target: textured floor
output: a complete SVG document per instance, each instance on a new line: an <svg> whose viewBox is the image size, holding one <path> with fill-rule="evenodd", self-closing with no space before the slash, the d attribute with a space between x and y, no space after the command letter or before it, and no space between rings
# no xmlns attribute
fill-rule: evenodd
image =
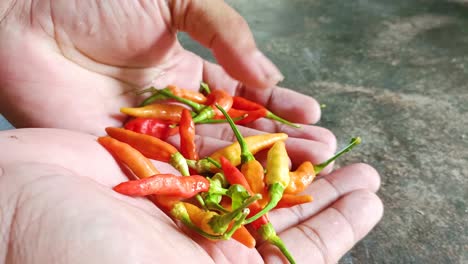
<svg viewBox="0 0 468 264"><path fill-rule="evenodd" d="M385 204L385 214L383 220L375 230L342 259L342 263L468 263L468 208L468 73L468 1L428 0L354 0L291 0L259 0L255 1L237 0L229 2L247 19L262 50L276 62L286 78L282 85L313 96L326 105L320 125L333 130L342 146L351 136L360 135L365 143L339 161L339 165L363 161L376 167L382 176L382 187L379 193ZM181 36L185 46L208 58L210 53ZM0 120L0 130L5 122Z"/></svg>

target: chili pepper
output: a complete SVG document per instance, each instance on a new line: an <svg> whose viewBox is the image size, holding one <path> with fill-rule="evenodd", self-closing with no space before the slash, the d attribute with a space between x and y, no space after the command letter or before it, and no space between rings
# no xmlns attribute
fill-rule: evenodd
<svg viewBox="0 0 468 264"><path fill-rule="evenodd" d="M136 177L141 178L145 178L160 173L151 162L142 154L137 150L132 147L128 144L119 141L113 138L109 137L99 137L98 142L103 146L110 152L120 161L126 165L134 173Z"/></svg>
<svg viewBox="0 0 468 264"><path fill-rule="evenodd" d="M296 263L293 257L282 240L281 239L276 233L272 224L270 223L263 225L258 231L258 232L265 241L267 241L272 244L279 248L280 250L288 260L291 264L295 264Z"/></svg>
<svg viewBox="0 0 468 264"><path fill-rule="evenodd" d="M119 141L110 137L98 137L98 142L102 145L116 157L120 161L129 167L136 177L141 179L149 177L156 174L160 173L148 159L142 154L137 150L125 143ZM154 202L158 207L167 212L172 208L173 204L179 200L179 197L157 196L150 195L152 196L147 197Z"/></svg>
<svg viewBox="0 0 468 264"><path fill-rule="evenodd" d="M173 123L167 121L155 118L143 118L139 117L141 118L136 118L131 120L124 125L124 129L131 130L138 133L150 135L156 137L160 139L165 140L170 136L176 134L178 130L178 127L172 128L169 126Z"/></svg>
<svg viewBox="0 0 468 264"><path fill-rule="evenodd" d="M236 240L244 245L249 248L255 248L256 244L256 240L255 239L250 233L245 226L241 226L233 233L232 238Z"/></svg>
<svg viewBox="0 0 468 264"><path fill-rule="evenodd" d="M223 123L227 122L226 119L203 119L196 122L198 124L208 124ZM240 116L238 117L233 117L233 119L236 123L237 122L245 118L244 116Z"/></svg>
<svg viewBox="0 0 468 264"><path fill-rule="evenodd" d="M225 110L218 106L216 107L222 112L226 119L229 123L235 135L240 147L241 151L240 155L241 157L241 172L245 177L253 193L259 193L264 195L264 191L265 187L263 179L264 177L264 172L262 165L258 162L250 151L248 145L243 137L241 133L234 123L230 116L227 114Z"/></svg>
<svg viewBox="0 0 468 264"><path fill-rule="evenodd" d="M285 194L296 194L301 192L304 191L306 187L310 185L314 179L316 175L314 168L314 167L310 161L305 161L294 171L289 172L290 180L289 184L285 190Z"/></svg>
<svg viewBox="0 0 468 264"><path fill-rule="evenodd" d="M145 196L154 194L157 195L164 195L177 196L183 198L190 198L201 192L208 191L210 186L209 181L205 177L197 175L192 175L188 177L182 177L171 174L157 174L143 179L133 180L121 183L113 188L116 191L122 194L130 196Z"/></svg>
<svg viewBox="0 0 468 264"><path fill-rule="evenodd" d="M268 186L268 194L270 199L267 205L258 213L252 217L246 220L246 223L249 223L255 220L275 207L280 200L283 194L285 189L289 184L290 179L289 174L289 158L286 150L284 141L277 141L273 146L268 152L267 157L267 173L265 179L265 181Z"/></svg>
<svg viewBox="0 0 468 264"><path fill-rule="evenodd" d="M151 104L146 106L134 108L130 108L126 107L120 109L121 112L128 115L136 117L155 118L177 122L179 122L181 117L182 110L185 108L181 106L173 104Z"/></svg>
<svg viewBox="0 0 468 264"><path fill-rule="evenodd" d="M273 133L269 134L263 134L246 137L244 139L247 145L250 152L254 155L260 151L269 148L274 144L279 141L287 139L288 135L284 133ZM219 162L221 156L223 156L231 162L235 166L241 165L241 151L240 146L238 142L235 142L230 145L215 152L210 155L211 158Z"/></svg>
<svg viewBox="0 0 468 264"><path fill-rule="evenodd" d="M122 129L124 128L107 127L106 132L112 137L126 143L130 145L139 151L148 158L170 163L173 167L180 171L183 176L187 176L191 174L189 174L188 166L185 159L177 150L175 147L166 142L154 137L148 135L142 134L137 133L130 130Z"/></svg>
<svg viewBox="0 0 468 264"><path fill-rule="evenodd" d="M253 194L253 193L244 175L232 164L228 160L222 156L221 159L221 165L225 176L227 181L231 184L238 184L242 186L246 189L249 194ZM268 219L266 215L262 215L257 221L251 221L254 227L258 228L262 225L268 222ZM249 208L251 210L249 216L251 215L253 216L262 210L258 202L254 202Z"/></svg>
<svg viewBox="0 0 468 264"><path fill-rule="evenodd" d="M176 148L168 143L159 139L148 135L142 134L137 133L133 131L120 128L112 127L108 127L105 129L109 136L118 140L126 143L130 145L141 152L145 156L151 159L157 160L165 162L169 162L173 154L177 152Z"/></svg>
<svg viewBox="0 0 468 264"><path fill-rule="evenodd" d="M262 113L266 118L274 120L287 125L290 126L297 128L302 127L299 125L295 124L280 117L276 115L267 109L263 106L255 102L249 100L245 98L237 96L233 96L233 107L237 109L254 111L257 110L263 109L267 110L265 111L258 112L258 114Z"/></svg>
<svg viewBox="0 0 468 264"><path fill-rule="evenodd" d="M283 194L283 196L276 206L275 208L277 209L282 208L287 208L306 203L310 202L314 199L309 195L303 195L287 194Z"/></svg>
<svg viewBox="0 0 468 264"><path fill-rule="evenodd" d="M245 200L245 201L240 207L228 213L220 215L215 212L204 210L192 204L184 202L180 202L176 204L171 212L175 218L182 221L190 227L197 227L200 229L193 229L205 237L213 239L229 239L235 231L241 226L245 218L249 212L248 206L259 198L258 196L253 196ZM233 220L234 222L230 230L228 230ZM188 216L188 219L185 217Z"/></svg>
<svg viewBox="0 0 468 264"><path fill-rule="evenodd" d="M223 90L217 90L210 93L209 97L207 102L208 106L191 101L181 97L175 95L167 89L161 89L160 93L168 97L176 100L187 105L193 109L198 115L194 117L193 121L196 123L206 119L210 119L216 116L221 114L214 105L215 103L221 105L225 110L229 110L232 105L232 97Z"/></svg>
<svg viewBox="0 0 468 264"><path fill-rule="evenodd" d="M207 100L207 99L202 93L186 89L183 89L178 87L174 85L169 85L167 88L171 93L175 95L192 101L197 103L204 104Z"/></svg>
<svg viewBox="0 0 468 264"><path fill-rule="evenodd" d="M179 124L180 130L179 128L180 134L180 143L181 153L185 158L193 160L198 160L198 154L196 150L195 139L195 127L189 110L183 109L182 116Z"/></svg>

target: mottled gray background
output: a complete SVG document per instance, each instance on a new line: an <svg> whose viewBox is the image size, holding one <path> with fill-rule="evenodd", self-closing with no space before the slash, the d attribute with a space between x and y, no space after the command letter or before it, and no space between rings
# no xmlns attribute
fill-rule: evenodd
<svg viewBox="0 0 468 264"><path fill-rule="evenodd" d="M374 165L382 175L382 187L379 193L384 202L385 212L382 222L362 241L342 259L340 263L468 263L468 230L467 226L468 162L468 1L430 0L281 0L254 0L229 1L249 22L259 46L279 67L286 78L282 85L315 97L326 106L320 125L328 128L335 133L341 147L353 136L360 135L364 143L341 160L338 165L363 161ZM208 52L181 34L181 41L190 49L207 58L211 58ZM6 125L0 120L0 129Z"/></svg>

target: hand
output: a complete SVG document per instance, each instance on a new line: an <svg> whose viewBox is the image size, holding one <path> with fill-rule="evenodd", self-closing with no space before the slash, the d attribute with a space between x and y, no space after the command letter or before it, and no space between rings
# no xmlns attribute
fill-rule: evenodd
<svg viewBox="0 0 468 264"><path fill-rule="evenodd" d="M110 188L127 179L109 153L96 142L94 136L56 129L20 129L0 132L0 147L9 151L0 152L0 235L0 259L5 259L7 263L169 263L262 263L262 259L268 263L285 263L285 260L275 248L266 244L260 245L255 249L249 249L232 240L213 243L197 236L191 238L183 233L171 220L146 199L125 197ZM298 263L334 263L375 225L382 215L382 204L374 193L379 188L379 178L375 170L364 164L354 164L340 169L314 182L307 191L316 199L311 204L270 212L270 219ZM166 164L157 162L157 167L163 172L174 171ZM214 150L205 145L201 153L208 153Z"/></svg>
<svg viewBox="0 0 468 264"><path fill-rule="evenodd" d="M150 85L161 87L171 83L186 88L197 89L201 80L207 81L212 87L221 88L264 104L273 111L294 122L309 124L318 121L321 109L313 98L274 85L283 77L276 68L256 47L250 31L244 19L221 0L185 1L167 0L121 2L84 0L76 1L64 0L54 1L40 0L31 5L22 0L8 0L0 2L0 62L0 110L15 127L47 127L62 128L102 135L106 126L121 126L125 117L119 113L119 107L136 105L141 99L135 96L134 91ZM297 163L307 159L318 164L331 156L337 146L332 132L319 127L304 125L302 129L293 129L265 120L254 122L251 128L269 132L280 131L288 133L294 144L300 147L291 151L298 153ZM176 37L177 30L186 32L206 47L211 49L217 60L223 67L210 63L182 48ZM225 125L220 129L200 126L196 131L210 144L217 144L216 139L226 140L233 138L229 127ZM243 132L251 134L259 131L249 130Z"/></svg>

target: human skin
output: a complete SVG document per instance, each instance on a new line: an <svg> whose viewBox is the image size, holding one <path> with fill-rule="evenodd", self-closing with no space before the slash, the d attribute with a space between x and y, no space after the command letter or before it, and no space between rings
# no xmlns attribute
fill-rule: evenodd
<svg viewBox="0 0 468 264"><path fill-rule="evenodd" d="M96 142L96 137L87 134L55 129L19 129L0 132L0 147L9 150L0 152L0 238L0 261L7 263L211 263L287 263L276 248L267 244L259 244L256 249L249 249L234 240L212 242L191 233L186 234L168 217L147 199L123 196L113 191L112 187L128 178L108 152ZM375 194L380 184L379 176L370 166L363 164L354 164L335 171L315 181L305 192L315 198L314 202L289 209L274 210L270 214L270 219L298 263L334 263L358 241L370 231L382 216L382 203ZM157 168L163 172L175 172L168 164L156 162ZM200 151L203 156L213 151L213 147L205 146Z"/></svg>
<svg viewBox="0 0 468 264"><path fill-rule="evenodd" d="M183 235L168 218L146 200L122 197L112 192L110 187L125 179L115 162L95 141L94 135L102 135L106 126L120 126L125 117L118 112L119 107L134 105L141 99L133 94L136 89L152 85L160 87L170 84L196 90L202 79L212 86L257 101L292 121L305 124L315 123L320 118L320 108L313 98L275 86L283 78L278 70L256 47L246 23L237 13L221 1L45 1L7 0L0 3L0 111L17 127L51 127L83 132L89 135L59 130L21 130L2 132L1 149L7 149L0 156L0 166L3 172L0 178L0 219L2 223L2 241L7 263L43 262L48 263L79 262L124 263L152 262L156 259L186 258L191 264L195 260L205 264L210 257L218 263L239 260L239 255L259 262L261 255L267 263L283 260L275 249L266 245L259 246L259 251L246 249L232 241L213 244L199 238ZM316 201L306 206L271 213L272 219L288 245L303 240L300 248L291 247L292 253L305 261L335 261L376 224L382 212L380 200L373 194L378 188L378 174L368 166L357 164L333 173L316 182L308 191L316 197ZM304 125L302 129L293 129L262 119L241 131L246 135L278 131L289 133L287 147L294 164L310 159L314 164L322 162L335 151L336 141L332 133L318 126ZM197 144L206 154L233 141L233 135L228 126L219 126L215 129L208 125L197 126ZM181 47L174 35L177 30L184 31L211 50L222 67L208 62ZM170 169L164 164L156 164L161 170ZM95 222L93 217L102 215L102 222ZM313 253L302 257L302 252ZM330 172L330 166L323 174Z"/></svg>

